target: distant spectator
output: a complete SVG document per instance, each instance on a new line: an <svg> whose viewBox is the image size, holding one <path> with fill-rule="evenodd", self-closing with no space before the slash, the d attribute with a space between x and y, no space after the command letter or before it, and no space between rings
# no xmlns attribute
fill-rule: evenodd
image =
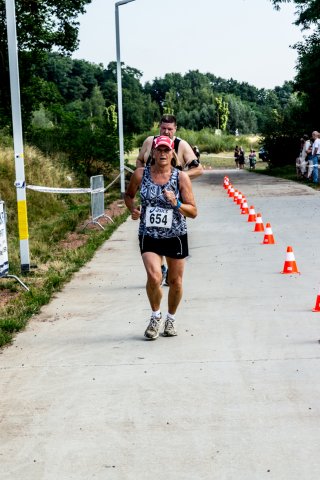
<svg viewBox="0 0 320 480"><path fill-rule="evenodd" d="M245 153L243 148L241 147L240 147L238 160L239 162L239 168L242 169L244 168L245 160Z"/></svg>
<svg viewBox="0 0 320 480"><path fill-rule="evenodd" d="M237 170L238 168L239 170L239 157L240 151L238 146L236 146L234 150L234 158Z"/></svg>
<svg viewBox="0 0 320 480"><path fill-rule="evenodd" d="M300 157L300 171L302 176L305 177L307 176L308 157L308 153L311 144L309 136L310 135L304 134L302 138L304 140Z"/></svg>
<svg viewBox="0 0 320 480"><path fill-rule="evenodd" d="M304 134L301 140L301 151L299 159L300 159L299 164L299 168L300 170L298 175L304 179L307 175L308 155L311 143L308 135Z"/></svg>
<svg viewBox="0 0 320 480"><path fill-rule="evenodd" d="M255 150L251 149L250 151L249 158L249 166L250 170L254 170L255 169L256 161L256 154Z"/></svg>
<svg viewBox="0 0 320 480"><path fill-rule="evenodd" d="M310 141L310 145L309 146L307 150L306 148L307 157L306 155L307 170L306 177L309 181L310 180L312 179L313 167L312 148L314 141L312 137L309 141Z"/></svg>
<svg viewBox="0 0 320 480"><path fill-rule="evenodd" d="M312 175L314 183L318 183L318 169L320 153L320 144L319 133L318 131L314 131L313 133L312 131L312 137L314 141L313 143L312 150L313 171L313 175Z"/></svg>

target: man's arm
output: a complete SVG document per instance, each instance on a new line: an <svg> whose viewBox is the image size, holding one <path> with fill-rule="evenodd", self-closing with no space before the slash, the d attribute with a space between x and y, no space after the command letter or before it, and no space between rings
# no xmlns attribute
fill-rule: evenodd
<svg viewBox="0 0 320 480"><path fill-rule="evenodd" d="M203 173L203 168L196 157L189 143L184 140L181 140L179 145L178 158L182 158L183 162L183 169L186 174L192 179L193 179L199 176Z"/></svg>
<svg viewBox="0 0 320 480"><path fill-rule="evenodd" d="M150 154L152 148L153 136L148 136L145 140L139 152L138 156L136 160L136 166L137 168L141 167L145 167L146 162Z"/></svg>

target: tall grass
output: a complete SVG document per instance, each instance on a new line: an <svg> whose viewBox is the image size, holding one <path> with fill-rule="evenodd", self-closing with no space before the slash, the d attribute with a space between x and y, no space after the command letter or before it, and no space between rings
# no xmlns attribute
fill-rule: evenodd
<svg viewBox="0 0 320 480"><path fill-rule="evenodd" d="M197 132L196 131L180 128L175 135L182 138L192 145L197 145L201 152L212 153L216 154L221 152L232 151L236 145L242 146L246 150L253 148L258 149L259 138L251 135L235 137L234 135L222 134L220 135L216 134L214 130L207 128L201 130ZM159 128L154 127L151 131L135 136L135 147L140 148L146 137L150 135L157 135L159 132Z"/></svg>
<svg viewBox="0 0 320 480"><path fill-rule="evenodd" d="M76 195L69 195L45 194L27 189L27 206L31 256L35 262L42 262L47 255L42 258L40 244L44 252L54 243L64 237L67 232L74 230L79 220L87 216L90 208L90 196ZM0 149L0 198L5 201L7 217L8 248L10 255L10 264L13 269L19 268L18 229L17 221L16 190L14 185L15 175L14 154L12 148L8 147ZM27 185L37 185L55 187L77 187L77 181L71 172L62 167L57 159L49 159L32 147L25 147L25 172Z"/></svg>
<svg viewBox="0 0 320 480"><path fill-rule="evenodd" d="M2 278L0 282L0 293L15 293L14 299L0 308L0 346L10 342L13 334L24 327L31 315L38 312L41 306L49 301L54 291L59 290L62 286L72 275L76 271L92 257L95 251L128 216L126 211L116 218L114 223L106 225L105 230L97 229L81 231L78 227L87 219L90 213L90 194L76 195L61 195L36 192L27 189L27 201L31 266L31 271L24 275L23 280L30 288L30 292L24 291L18 283L11 279ZM17 221L16 189L14 185L15 177L14 153L12 148L7 146L0 149L0 198L5 201L7 213L7 223L9 266L9 273L20 276L19 238L18 234ZM54 159L47 158L34 148L25 147L25 168L27 185L39 185L57 187L78 187L76 177L69 171L64 168L58 158ZM69 233L75 231L81 240L81 245L75 248L67 249L61 241L66 238ZM114 190L106 195L106 202L111 202L117 198L119 194Z"/></svg>

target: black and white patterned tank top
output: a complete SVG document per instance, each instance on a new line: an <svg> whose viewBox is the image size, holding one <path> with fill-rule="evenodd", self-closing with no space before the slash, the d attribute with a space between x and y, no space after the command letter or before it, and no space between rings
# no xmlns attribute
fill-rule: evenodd
<svg viewBox="0 0 320 480"><path fill-rule="evenodd" d="M173 208L171 204L166 198L163 192L165 190L170 190L174 191L177 199L180 199L179 186L179 177L180 171L172 167L172 172L168 182L163 185L154 184L151 177L150 164L145 168L140 188L141 206L141 212L139 230L139 235L147 235L156 238L168 238L183 235L187 233L187 227L186 218L177 210Z"/></svg>

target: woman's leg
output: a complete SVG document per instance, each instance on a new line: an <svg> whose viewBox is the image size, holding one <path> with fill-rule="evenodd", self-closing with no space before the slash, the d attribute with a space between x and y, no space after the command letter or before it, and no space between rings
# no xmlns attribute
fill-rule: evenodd
<svg viewBox="0 0 320 480"><path fill-rule="evenodd" d="M175 314L182 297L183 290L182 283L183 275L185 264L185 259L174 259L167 257L168 271L169 271L168 280L169 287L168 298L168 311L171 315Z"/></svg>
<svg viewBox="0 0 320 480"><path fill-rule="evenodd" d="M142 257L147 274L146 292L150 303L151 309L155 311L159 310L162 297L162 290L161 286L162 280L162 273L161 269L162 257L156 253L150 252L146 252L142 254Z"/></svg>

